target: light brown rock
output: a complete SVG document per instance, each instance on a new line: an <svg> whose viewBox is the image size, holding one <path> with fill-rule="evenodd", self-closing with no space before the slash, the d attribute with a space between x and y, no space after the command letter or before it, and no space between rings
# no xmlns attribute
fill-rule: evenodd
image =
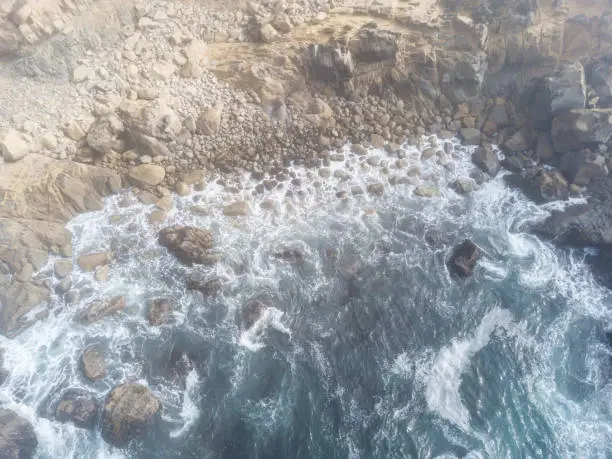
<svg viewBox="0 0 612 459"><path fill-rule="evenodd" d="M131 168L128 173L128 176L131 183L137 186L157 186L164 180L165 174L164 168L160 166L152 164L143 164Z"/></svg>
<svg viewBox="0 0 612 459"><path fill-rule="evenodd" d="M82 255L78 257L77 262L80 268L84 271L94 271L97 267L111 263L111 254L108 252L97 252L99 253L94 253Z"/></svg>

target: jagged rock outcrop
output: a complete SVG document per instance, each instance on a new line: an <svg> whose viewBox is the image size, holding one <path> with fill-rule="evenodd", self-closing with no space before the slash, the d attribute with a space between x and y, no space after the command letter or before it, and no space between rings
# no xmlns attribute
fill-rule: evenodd
<svg viewBox="0 0 612 459"><path fill-rule="evenodd" d="M184 264L188 265L197 264L211 264L216 260L215 256L211 252L213 245L213 237L210 231L192 227L176 225L162 229L159 233L158 238L160 245L164 246Z"/></svg>
<svg viewBox="0 0 612 459"><path fill-rule="evenodd" d="M118 447L126 446L132 440L142 436L157 422L161 409L161 403L146 386L138 384L122 384L111 391L106 398L102 413L101 429L103 438L109 443Z"/></svg>
<svg viewBox="0 0 612 459"><path fill-rule="evenodd" d="M55 409L55 418L61 422L70 422L78 427L86 429L94 429L98 421L99 411L99 407L96 398L94 394L81 389L68 389L63 394Z"/></svg>
<svg viewBox="0 0 612 459"><path fill-rule="evenodd" d="M454 274L460 277L468 277L472 275L474 267L481 256L481 251L475 243L469 240L466 240L453 249L452 255L448 261L449 270Z"/></svg>

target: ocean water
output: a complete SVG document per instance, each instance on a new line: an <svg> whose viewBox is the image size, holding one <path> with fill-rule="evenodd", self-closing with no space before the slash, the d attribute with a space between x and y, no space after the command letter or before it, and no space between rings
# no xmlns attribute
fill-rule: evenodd
<svg viewBox="0 0 612 459"><path fill-rule="evenodd" d="M74 236L74 255L111 249L117 254L107 283L96 283L91 273L73 273L73 285L82 296L73 306L54 296L49 317L12 340L1 339L11 377L0 389L0 403L31 420L39 440L37 458L52 458L606 458L612 456L612 353L604 332L612 327L612 292L596 283L585 261L585 251L558 248L529 234L528 226L564 203L535 206L497 177L466 197L456 194L447 184L471 173L470 151L453 140L423 139L419 147L404 146L406 168L395 169L396 158L380 150L368 152L382 161L375 167L344 149L345 161L331 162L329 179L297 166L290 171L297 180L261 194L254 192L257 183L246 176L211 180L204 190L185 197L174 197L175 206L164 225L188 224L212 230L220 260L215 266L183 267L157 243L157 230L146 218L153 207L140 204L129 193L107 199L105 210L80 216L68 225ZM164 405L160 426L122 450L104 443L98 430L88 431L55 421L50 413L65 388L84 388L97 394L101 401L112 387L127 380L147 384ZM467 238L474 240L486 253L470 279L451 279L445 264L453 246ZM125 294L126 311L86 327L73 319L91 301ZM94 384L83 378L78 361L84 347L97 342L107 350L108 376ZM175 306L174 323L154 328L145 320L148 301L167 297ZM437 199L414 196L415 183L391 185L388 177L405 175L409 167L420 167L420 184L436 186L442 194ZM223 282L219 295L208 297L186 290L186 278L194 271ZM253 327L245 331L240 318L244 305L256 298L268 305ZM223 217L221 207L238 199L249 201L252 213L243 217ZM351 195L351 187L384 182L384 196ZM420 153L433 141L451 153L421 162ZM277 258L275 254L289 248L303 255L296 263ZM350 178L336 176L335 170L349 171ZM338 197L338 190L348 190L347 198Z"/></svg>

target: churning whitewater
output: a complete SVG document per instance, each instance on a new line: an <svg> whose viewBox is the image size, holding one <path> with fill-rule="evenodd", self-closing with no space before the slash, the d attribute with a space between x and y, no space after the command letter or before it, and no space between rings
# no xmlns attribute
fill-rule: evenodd
<svg viewBox="0 0 612 459"><path fill-rule="evenodd" d="M105 210L78 217L68 225L74 236L74 256L104 249L116 254L107 283L97 283L89 272L72 279L81 299L72 306L57 297L50 316L11 341L3 338L10 378L0 390L0 401L33 422L39 441L39 458L176 457L193 458L390 458L609 457L612 453L612 356L603 332L612 327L612 293L595 282L584 260L585 251L560 249L528 233L529 224L546 216L559 203L537 206L504 184L502 176L485 183L465 198L447 185L471 173L470 150L449 139L423 138L420 146L404 146L405 164L399 165L382 150L371 150L366 157L341 150L325 174L299 167L292 168L292 180L260 194L258 182L244 176L211 180L205 189L175 200L164 225L187 224L212 230L219 261L213 266L184 267L157 242L158 227L146 218L153 207L141 204L130 194L108 198ZM128 381L146 383L164 404L162 422L150 435L122 450L108 446L98 433L53 421L53 408L66 388L85 388L103 398L114 385ZM471 278L462 281L451 278L445 264L452 247L469 237L486 253ZM73 320L89 302L118 295L126 296L126 311L87 326ZM92 384L81 375L78 356L91 343L105 347L109 367L107 376ZM174 305L174 323L152 328L144 316L149 300L167 297ZM206 297L186 289L186 279L195 272L221 282L220 294ZM245 330L240 321L242 307L256 298L267 306L252 327ZM225 217L220 209L237 199L249 202L249 216ZM421 160L421 151L433 143L444 144L449 157ZM412 192L418 184L439 190L440 197L418 197ZM418 167L420 179L398 180L410 168ZM383 195L366 192L371 184L384 184ZM286 250L292 257L274 256Z"/></svg>

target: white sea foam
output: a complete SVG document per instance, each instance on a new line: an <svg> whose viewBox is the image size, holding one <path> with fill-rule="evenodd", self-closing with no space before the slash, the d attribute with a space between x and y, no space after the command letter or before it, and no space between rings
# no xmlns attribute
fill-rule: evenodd
<svg viewBox="0 0 612 459"><path fill-rule="evenodd" d="M460 387L462 375L474 355L488 344L492 333L498 328L507 328L513 320L511 313L504 309L495 308L486 314L472 335L462 339L456 339L447 347L440 350L428 370L425 382L425 395L428 408L464 430L468 430L470 421L469 413L462 401L460 393Z"/></svg>

